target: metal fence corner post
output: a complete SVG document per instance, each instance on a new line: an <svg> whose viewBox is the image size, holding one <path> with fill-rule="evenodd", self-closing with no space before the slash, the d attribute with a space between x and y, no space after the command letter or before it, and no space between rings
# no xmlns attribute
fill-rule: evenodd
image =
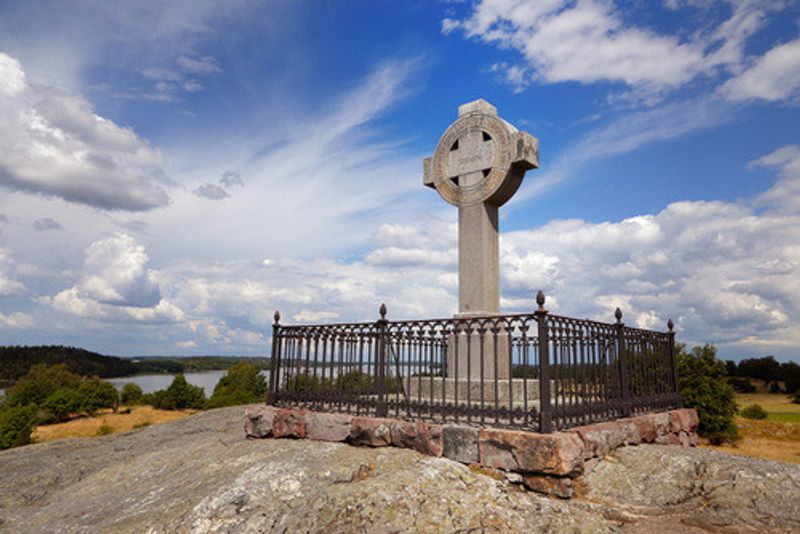
<svg viewBox="0 0 800 534"><path fill-rule="evenodd" d="M619 366L621 395L622 399L622 416L626 417L630 416L632 412L630 386L628 372L628 360L625 346L624 331L624 324L622 321L622 310L618 307L615 311L617 334L617 351Z"/></svg>
<svg viewBox="0 0 800 534"><path fill-rule="evenodd" d="M537 294L536 301L538 305L535 315L538 326L539 368L539 397L540 402L539 417L539 429L541 433L551 433L553 429L552 420L552 413L550 383L549 339L547 321L547 311L544 307L545 301L545 297L541 289Z"/></svg>
<svg viewBox="0 0 800 534"><path fill-rule="evenodd" d="M376 324L377 338L377 352L376 356L377 360L377 383L378 397L376 413L377 417L386 417L388 413L386 398L385 369L386 369L386 357L388 338L388 322L386 318L387 309L385 304L381 304L379 311L380 317Z"/></svg>
<svg viewBox="0 0 800 534"><path fill-rule="evenodd" d="M270 373L267 400L267 404L275 406L277 390L279 382L278 377L280 367L279 364L280 353L279 346L280 320L281 316L279 311L276 310L273 317L274 319L271 343Z"/></svg>
<svg viewBox="0 0 800 534"><path fill-rule="evenodd" d="M673 392L677 403L677 408L682 408L683 404L679 389L679 377L678 372L677 357L675 349L675 340L674 323L671 318L668 321L669 349L672 371Z"/></svg>

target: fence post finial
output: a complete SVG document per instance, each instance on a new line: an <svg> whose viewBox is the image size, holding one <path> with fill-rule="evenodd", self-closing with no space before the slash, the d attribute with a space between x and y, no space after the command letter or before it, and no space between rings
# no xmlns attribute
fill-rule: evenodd
<svg viewBox="0 0 800 534"><path fill-rule="evenodd" d="M536 302L538 305L538 312L544 312L546 311L544 307L545 301L545 296L542 290L538 290L536 297Z"/></svg>
<svg viewBox="0 0 800 534"><path fill-rule="evenodd" d="M668 321L667 325L670 333L672 333L674 328L674 323L672 319L670 318Z"/></svg>
<svg viewBox="0 0 800 534"><path fill-rule="evenodd" d="M280 359L281 353L280 346L280 321L281 315L279 310L275 310L273 317L274 321L273 326L273 330L271 340L271 348L270 367L268 391L267 400L267 404L272 405L276 405L277 399L276 399L279 381L278 376L280 373Z"/></svg>
<svg viewBox="0 0 800 534"><path fill-rule="evenodd" d="M617 324L621 324L622 315L623 315L621 310L620 307L617 307L615 311L614 315L616 319Z"/></svg>
<svg viewBox="0 0 800 534"><path fill-rule="evenodd" d="M387 308L384 302L379 308L380 318L376 325L377 330L376 351L376 382L378 396L376 410L377 417L386 417L388 413L388 409L386 401L386 386L385 381L386 365L388 345L387 333L388 327L388 321L386 320Z"/></svg>
<svg viewBox="0 0 800 534"><path fill-rule="evenodd" d="M538 308L535 313L538 330L539 363L538 364L540 391L539 424L539 431L542 433L549 433L553 431L553 415L551 405L551 381L550 377L549 334L548 316L547 311L544 307L545 301L545 296L542 290L538 290L536 297Z"/></svg>

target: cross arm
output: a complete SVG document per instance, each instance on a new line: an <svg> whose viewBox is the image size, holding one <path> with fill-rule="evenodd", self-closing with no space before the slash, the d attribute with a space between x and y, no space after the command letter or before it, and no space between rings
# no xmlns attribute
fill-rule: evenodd
<svg viewBox="0 0 800 534"><path fill-rule="evenodd" d="M513 144L513 153L512 164L522 167L525 170L527 170L539 167L539 140L526 132L518 131L514 132L512 140Z"/></svg>
<svg viewBox="0 0 800 534"><path fill-rule="evenodd" d="M433 157L428 157L423 160L424 173L423 171L423 185L433 188L435 187L433 176L432 161Z"/></svg>

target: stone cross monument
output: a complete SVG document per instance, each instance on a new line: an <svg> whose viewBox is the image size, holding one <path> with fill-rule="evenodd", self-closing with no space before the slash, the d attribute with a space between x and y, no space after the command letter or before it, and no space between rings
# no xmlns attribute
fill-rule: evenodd
<svg viewBox="0 0 800 534"><path fill-rule="evenodd" d="M497 108L481 99L459 106L457 120L450 125L440 139L432 156L424 160L424 185L435 188L443 199L459 209L459 311L456 317L463 318L495 315L499 313L499 272L498 209L513 196L519 187L526 171L538 167L538 140L527 133L520 131L497 115ZM466 343L460 351L459 360L465 360L459 367L458 378L466 377L466 358L473 360L471 375L475 375L480 362L466 353ZM510 378L507 362L498 372L498 378ZM486 377L494 377L494 363L489 367ZM494 359L494 347L483 356ZM454 377L452 370L448 370L448 376Z"/></svg>

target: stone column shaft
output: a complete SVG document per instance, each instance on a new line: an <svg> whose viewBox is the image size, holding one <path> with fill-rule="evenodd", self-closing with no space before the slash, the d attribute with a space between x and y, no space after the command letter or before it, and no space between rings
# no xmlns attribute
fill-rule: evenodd
<svg viewBox="0 0 800 534"><path fill-rule="evenodd" d="M480 203L472 205L459 207L459 316L490 315L499 314L499 253L498 230L498 208L488 203Z"/></svg>

